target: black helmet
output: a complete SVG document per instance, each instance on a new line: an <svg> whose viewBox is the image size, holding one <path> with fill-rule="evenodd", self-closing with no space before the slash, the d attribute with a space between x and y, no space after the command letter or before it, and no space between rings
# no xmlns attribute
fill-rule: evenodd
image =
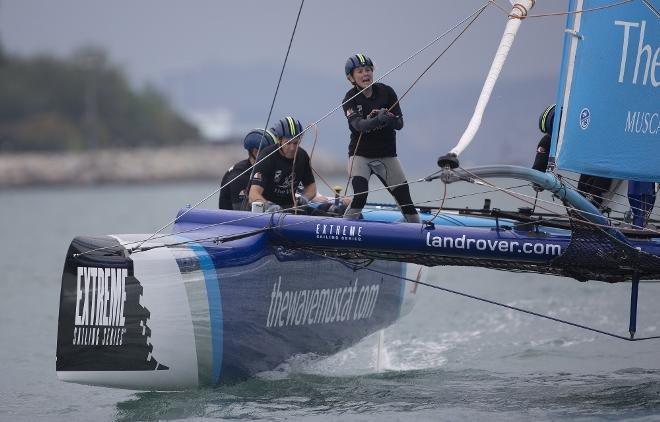
<svg viewBox="0 0 660 422"><path fill-rule="evenodd" d="M298 135L303 132L302 124L296 119L290 116L288 116L278 121L272 129L275 134L278 138L284 137L288 138L292 138Z"/></svg>
<svg viewBox="0 0 660 422"><path fill-rule="evenodd" d="M553 124L556 105L552 104L553 105L548 106L541 115L539 119L539 128L542 133L548 134L552 133Z"/></svg>
<svg viewBox="0 0 660 422"><path fill-rule="evenodd" d="M244 148L249 151L253 149L262 149L270 145L274 145L276 141L276 136L272 132L268 130L264 131L263 129L253 129L245 136L244 141Z"/></svg>
<svg viewBox="0 0 660 422"><path fill-rule="evenodd" d="M356 54L356 55L349 57L346 62L345 67L345 75L350 76L355 68L368 66L373 67L374 65L370 58L362 54Z"/></svg>

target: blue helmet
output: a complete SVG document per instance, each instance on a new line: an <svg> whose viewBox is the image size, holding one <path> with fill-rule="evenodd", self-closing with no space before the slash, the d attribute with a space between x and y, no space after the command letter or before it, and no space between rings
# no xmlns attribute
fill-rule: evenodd
<svg viewBox="0 0 660 422"><path fill-rule="evenodd" d="M542 133L550 134L552 131L554 121L554 117L556 105L552 104L552 105L548 106L541 115L539 119L539 128Z"/></svg>
<svg viewBox="0 0 660 422"><path fill-rule="evenodd" d="M373 67L374 65L370 58L362 54L356 54L356 55L349 57L346 62L345 67L345 75L350 76L355 68L368 66Z"/></svg>
<svg viewBox="0 0 660 422"><path fill-rule="evenodd" d="M272 132L268 130L264 131L263 129L253 129L245 136L244 141L244 148L249 151L253 149L257 149L259 150L264 148L267 146L275 144L276 140L275 136Z"/></svg>
<svg viewBox="0 0 660 422"><path fill-rule="evenodd" d="M303 129L302 125L300 121L290 116L287 116L276 123L272 129L275 135L279 138L284 137L288 138L292 138L302 133Z"/></svg>

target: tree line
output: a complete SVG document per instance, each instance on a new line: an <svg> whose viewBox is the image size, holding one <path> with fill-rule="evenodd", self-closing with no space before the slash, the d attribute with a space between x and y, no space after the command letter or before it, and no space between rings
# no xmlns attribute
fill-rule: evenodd
<svg viewBox="0 0 660 422"><path fill-rule="evenodd" d="M123 71L109 62L107 55L101 48L89 47L79 50L69 58L62 59L44 55L32 57L22 57L8 54L0 44L0 151L69 151L124 147L179 145L200 142L201 137L199 129L175 111L164 96L151 85L138 89L131 87Z"/></svg>

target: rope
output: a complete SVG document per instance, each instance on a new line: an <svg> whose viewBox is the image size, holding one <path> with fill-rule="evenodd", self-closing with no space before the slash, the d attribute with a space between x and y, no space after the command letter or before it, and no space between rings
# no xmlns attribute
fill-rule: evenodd
<svg viewBox="0 0 660 422"><path fill-rule="evenodd" d="M498 189L517 199L528 204L533 205L542 209L552 214L560 215L559 214L549 209L542 206L538 205L531 201L525 198L531 198L531 196L527 195L517 192L510 192L504 189ZM498 187L484 179L478 176L473 174L464 168L460 168L464 171L472 176L473 178L481 181L481 183L485 184L494 188ZM593 222L580 220L582 224L583 223L595 227L608 229L612 229L612 226L602 224L598 224ZM581 210L579 210L569 205L565 205L565 208L579 213L586 214L594 216L602 216L602 214L591 213ZM568 215L569 220L574 218L572 216ZM611 222L610 218L607 220ZM549 202L547 201L541 201L544 202Z"/></svg>
<svg viewBox="0 0 660 422"><path fill-rule="evenodd" d="M406 91L397 100L387 111L391 111L409 92L416 84L430 69L458 40L476 20L486 8L489 3L485 3L472 18L468 24L463 29L449 44L431 63L414 81Z"/></svg>
<svg viewBox="0 0 660 422"><path fill-rule="evenodd" d="M378 82L424 51L457 28L480 10L478 9L440 35L394 67L385 73L365 89L369 88L374 83ZM233 179L220 187L196 203L188 210L181 215L183 215L201 204L237 179L248 171L251 171L255 166L263 161L282 147L280 146L268 155L257 162L243 172L238 175ZM340 108L353 99L363 91L360 91L354 96L333 108L320 118L311 125L316 125L323 121ZM153 239L156 235L176 221L176 219L173 219L159 229L146 239L143 242ZM302 0L298 16L299 18L304 0ZM307 128L298 135L292 139L302 135L306 132ZM298 21L297 17L296 26Z"/></svg>
<svg viewBox="0 0 660 422"><path fill-rule="evenodd" d="M466 19L461 22L461 24L471 17L470 22L463 29L449 44L421 73L404 92L388 109L389 112L409 93L416 84L430 69L458 40L476 20L486 8L488 6L488 2L486 2ZM351 157L348 176L345 189L347 193L352 175L354 160L358 150L363 134L364 133L360 132L353 155ZM348 101L350 101L366 90L370 88L373 84L382 79L381 77L349 99Z"/></svg>
<svg viewBox="0 0 660 422"><path fill-rule="evenodd" d="M660 11L652 4L651 4L649 0L641 0L643 4L647 6L656 16L658 18L660 18Z"/></svg>
<svg viewBox="0 0 660 422"><path fill-rule="evenodd" d="M508 309L571 326L585 330L594 332L615 338L628 341L639 341L655 339L660 339L660 335L655 336L632 338L616 334L581 324L576 323L566 320L545 315L519 307L514 306L455 290L435 285L430 283L417 280L399 275L389 273L369 267L364 267L363 269L382 275L397 279L402 279L412 283L420 284L428 287L434 289L461 296L471 299L487 303ZM328 259L339 261L350 267L350 262L338 258L325 256L314 252L310 252Z"/></svg>
<svg viewBox="0 0 660 422"><path fill-rule="evenodd" d="M520 196L531 198L530 196L512 190L515 189L529 186L529 184L524 184L507 187L502 187L496 186L481 178L482 182L481 184L492 188L483 191L446 197L446 189L442 198L436 198L424 201L413 203L414 207L442 200L440 211L444 205L444 200L451 200L497 192L505 192L525 202ZM188 233L229 224L233 224L256 218L264 214L261 213L219 223L210 224L186 230L154 237L153 239L159 239ZM432 181L431 177L439 172L435 171L432 175L409 182L408 185L423 182ZM75 255L79 256L108 249L112 249L112 247L100 247ZM126 247L136 244L140 244L146 241L140 241L128 242L120 245ZM367 193L375 192L387 189L387 187L382 187L369 190ZM554 211L549 211L550 215L554 215L560 218L566 218ZM298 207L293 207L280 210L279 212L288 212ZM537 200L550 204L555 203L542 199ZM433 218L439 216L438 211ZM345 195L350 198L355 195ZM163 247L169 246L169 244L164 244ZM403 184L393 185L395 187ZM277 212L270 212L271 215ZM570 206L565 208L572 209ZM133 249L137 250L139 246ZM330 216L329 218L336 218Z"/></svg>
<svg viewBox="0 0 660 422"><path fill-rule="evenodd" d="M278 80L276 88L270 107L264 128L264 132L267 130L272 114L274 106L279 90L283 76L284 71L286 66L294 37L298 24L302 9L304 4L304 0L301 0L301 2L290 39L285 57ZM243 200L242 208L247 209L247 203L249 200L249 192L252 182L252 178L254 174L255 166L254 164L251 168L252 169L248 180L248 184L246 190L246 194ZM260 142L256 157L258 157L262 143Z"/></svg>
<svg viewBox="0 0 660 422"><path fill-rule="evenodd" d="M447 185L448 184L444 183L443 195L441 204L436 213L433 217L433 221L436 217L437 218L441 211L444 207L445 200L447 193Z"/></svg>
<svg viewBox="0 0 660 422"><path fill-rule="evenodd" d="M588 194L603 201L607 201L610 203L622 206L633 210L646 211L643 209L638 207L634 207L628 203L624 203L601 195L597 195L591 192L587 192L583 190L577 189L574 183L579 183L579 181L565 176L564 175L563 179L568 180L572 182L571 187L575 190L583 195ZM605 192L614 197L627 199L627 196L616 192ZM660 217L660 214L652 210L649 214L649 216ZM585 186L594 187L594 185L582 182ZM632 228L633 227L641 229L645 227L641 227L630 224Z"/></svg>
<svg viewBox="0 0 660 422"><path fill-rule="evenodd" d="M497 4L495 0L489 0L490 3L505 14L508 18L516 18L520 19L533 18L547 17L556 16L563 16L597 11L609 8L616 7L629 3L636 0L623 0L619 2L592 8L588 9L584 9L579 11L557 12L547 13L543 14L529 15L525 15L521 16L511 15L508 10L498 4ZM649 8L657 14L652 6L647 3L646 0L642 0Z"/></svg>
<svg viewBox="0 0 660 422"><path fill-rule="evenodd" d="M177 232L154 237L149 240L156 240L173 236L190 233L195 231L232 224L238 223L259 217L265 213L253 214L243 217L218 223L209 224ZM505 188L495 187L497 188L477 192L452 196L445 199L451 200L497 192L503 190L509 190L529 186L527 184ZM115 247L98 247L75 255L76 257L85 255L91 253L112 249ZM128 248L130 245L139 245L147 240L142 240L122 243L120 245L136 252L137 248ZM428 200L419 202L412 204L417 206L431 203L439 200L442 198L435 198ZM278 211L266 213L272 215L278 212L287 212L297 207L291 207ZM430 181L425 178L419 179L407 183L412 184ZM387 187L382 187L368 191L368 193L375 192L387 189ZM163 247L169 246L171 244L164 244ZM348 198L354 195L347 195ZM371 212L369 209L365 213ZM336 218L330 216L326 218ZM217 237L215 236L209 239Z"/></svg>
<svg viewBox="0 0 660 422"><path fill-rule="evenodd" d="M173 233L165 234L153 238L152 240L156 240L173 236L190 233L195 231L237 223L260 217L263 213L259 214L253 214L243 217L218 223L209 224ZM453 196L445 199L450 200L480 195L488 193L497 192L503 188L496 188L483 191ZM98 247L100 248L91 249L85 252L74 255L81 256L91 253L112 249L115 247ZM417 206L431 203L439 200L440 198L431 199L412 204ZM138 245L144 242L143 240L130 242L121 243L121 246L126 247L133 245ZM409 184L415 184L423 181L428 182L427 177L409 182ZM265 213L272 215L278 212L284 212L292 210L294 207L274 212ZM520 188L528 185L526 184L509 187L503 189L509 189ZM385 186L368 191L374 192L387 189ZM164 244L163 248L174 244ZM365 213L369 214L372 210L366 210ZM137 247L131 249L137 252ZM218 236L215 236L208 239L213 239ZM325 218L336 218L331 216ZM346 195L350 197L353 195Z"/></svg>
<svg viewBox="0 0 660 422"><path fill-rule="evenodd" d="M266 125L267 128L272 111L283 74L297 26L304 2L304 0L301 0L301 4L298 13L285 58L280 75L275 94L273 98ZM180 217L184 215L201 204L237 179L249 170L252 171L250 178L251 181L255 166L272 154L273 153L256 162L249 168L242 172L233 179L211 193L196 203L190 208L185 211ZM177 219L175 218L159 228L156 232L152 233L149 237L142 241L142 243L152 239L156 235L176 221ZM274 152L280 149L278 147ZM260 146L261 148L261 141Z"/></svg>
<svg viewBox="0 0 660 422"><path fill-rule="evenodd" d="M141 245L149 240L155 240L187 233L228 224L232 224L256 218L265 214L269 214L282 213L295 210L302 207L293 205L294 206L277 211L265 213L257 213L233 220L217 223L209 224L183 231L155 236L159 233L155 233L147 239L137 241L122 243L121 246L126 247L130 245L138 245L134 248L128 248L134 251L140 248ZM115 248L111 246L109 247L102 247L91 249L82 253L75 254L76 257L86 255L90 253L112 249ZM426 181L423 177L412 182L407 182L410 184ZM388 187L382 187L367 191L370 192L374 192L386 189ZM191 210L189 208L188 210L172 221L175 221ZM335 218L333 215L326 218ZM164 248L169 244L163 244ZM347 195L348 197L352 197L354 195ZM401 184L393 186L400 186Z"/></svg>

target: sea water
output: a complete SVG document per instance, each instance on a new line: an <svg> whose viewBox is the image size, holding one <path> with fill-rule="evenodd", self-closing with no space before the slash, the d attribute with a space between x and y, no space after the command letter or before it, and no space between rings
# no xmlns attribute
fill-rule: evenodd
<svg viewBox="0 0 660 422"><path fill-rule="evenodd" d="M385 420L660 420L660 341L628 342L421 286L414 311L384 332L383 347L378 351L379 336L374 334L352 348L325 359L299 355L277 369L236 385L168 393L127 391L58 382L54 371L61 272L69 242L78 234L152 233L172 220L178 209L193 204L218 188L211 183L25 189L0 191L0 375L0 421L97 421L254 419L331 421L338 420L380 421ZM583 283L564 278L480 269L441 267L429 270L430 283L627 336L630 284ZM660 283L643 283L640 287L638 336L660 335ZM413 188L414 199L446 199L448 206L481 206L483 198L472 197L469 190L451 184L447 193L438 182ZM501 193L489 193L493 207L508 209L519 205ZM200 206L216 207L217 194ZM389 200L383 192L369 196L375 200Z"/></svg>

